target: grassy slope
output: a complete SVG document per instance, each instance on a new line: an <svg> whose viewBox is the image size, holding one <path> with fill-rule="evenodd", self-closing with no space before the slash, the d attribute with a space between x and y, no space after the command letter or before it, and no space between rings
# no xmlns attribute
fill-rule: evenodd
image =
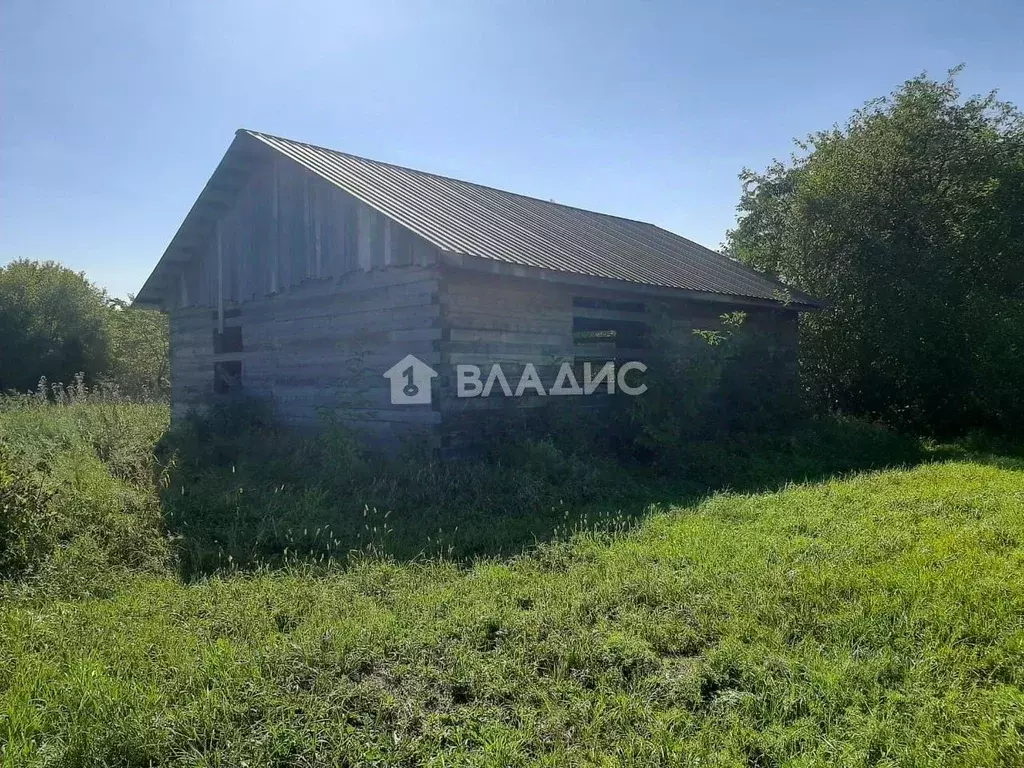
<svg viewBox="0 0 1024 768"><path fill-rule="evenodd" d="M189 585L157 567L124 567L109 597L63 600L14 589L0 609L0 742L6 764L306 764L557 765L610 763L732 765L1013 764L1024 751L1024 476L1018 464L962 461L857 476L763 494L722 496L654 515L637 528L612 535L582 532L519 557L479 561L468 569L447 561L403 563L368 558L344 568L305 570L299 566L247 575L217 576Z"/></svg>

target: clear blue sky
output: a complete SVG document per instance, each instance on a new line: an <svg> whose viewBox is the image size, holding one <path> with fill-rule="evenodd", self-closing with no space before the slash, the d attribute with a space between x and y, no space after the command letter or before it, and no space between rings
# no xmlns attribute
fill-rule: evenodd
<svg viewBox="0 0 1024 768"><path fill-rule="evenodd" d="M7 0L0 9L1 97L0 130L0 264L17 257L60 259L117 295L137 292L239 127L251 128L579 206L651 221L715 248L734 219L742 167L762 168L792 151L792 138L845 120L852 109L924 70L939 78L959 62L968 65L959 82L967 94L998 88L1003 98L1024 105L1024 2L922 0L902 2L705 3L577 0L433 2L241 2L185 0L78 1Z"/></svg>

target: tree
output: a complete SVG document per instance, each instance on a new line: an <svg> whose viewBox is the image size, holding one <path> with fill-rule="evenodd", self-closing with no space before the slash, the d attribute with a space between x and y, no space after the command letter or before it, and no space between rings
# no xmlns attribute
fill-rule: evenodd
<svg viewBox="0 0 1024 768"><path fill-rule="evenodd" d="M109 348L106 324L107 302L105 293L87 280L85 276L52 261L42 262L17 260L0 269L0 391L33 389L42 375L51 381L71 382L77 372L84 372L90 379L107 375L110 366Z"/></svg>
<svg viewBox="0 0 1024 768"><path fill-rule="evenodd" d="M105 382L116 384L122 393L134 398L164 395L168 390L168 329L166 317L157 312L130 307L130 303L108 297L105 291L88 281L84 275L52 261L42 262L18 260L0 269L0 391L34 389L43 375L51 382L71 383L80 371L90 385Z"/></svg>
<svg viewBox="0 0 1024 768"><path fill-rule="evenodd" d="M958 68L942 83L922 75L905 83L889 97L875 100L856 111L845 126L809 135L788 164L776 160L763 174L745 170L737 227L726 236L730 255L830 303L826 311L805 315L802 324L802 375L811 403L824 408L882 419L899 427L936 433L955 433L974 428L1024 431L1024 118L1014 106L997 100L995 94L963 100L955 82Z"/></svg>
<svg viewBox="0 0 1024 768"><path fill-rule="evenodd" d="M119 299L110 299L108 303L107 324L111 358L109 373L111 380L117 384L121 392L133 398L142 398L168 394L169 389L168 324L166 315L156 311L130 307L130 303Z"/></svg>

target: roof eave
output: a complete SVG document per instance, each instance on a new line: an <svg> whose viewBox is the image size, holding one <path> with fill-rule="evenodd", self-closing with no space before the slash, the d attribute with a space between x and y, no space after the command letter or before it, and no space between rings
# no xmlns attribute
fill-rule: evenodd
<svg viewBox="0 0 1024 768"><path fill-rule="evenodd" d="M441 263L446 266L469 271L529 279L563 283L601 289L610 289L670 299L678 299L731 306L761 307L799 311L815 311L823 308L818 301L809 298L797 300L778 300L693 290L670 286L639 282L554 269L515 264L470 254L441 251Z"/></svg>

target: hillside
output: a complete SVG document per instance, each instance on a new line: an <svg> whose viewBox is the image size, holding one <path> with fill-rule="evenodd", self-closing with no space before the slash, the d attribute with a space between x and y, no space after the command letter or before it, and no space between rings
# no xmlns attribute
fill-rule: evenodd
<svg viewBox="0 0 1024 768"><path fill-rule="evenodd" d="M394 548L383 515L358 552L334 556L308 531L283 534L305 542L295 553L233 566L244 531L220 547L226 566L216 570L183 528L164 516L182 491L183 455L171 463L166 446L153 451L166 419L159 406L84 405L12 409L0 414L6 488L30 471L49 521L31 557L0 588L0 742L5 765L597 765L1012 765L1024 751L1024 466L1020 460L960 451L913 466L828 477L824 445L811 446L821 465L818 479L773 490L688 495L637 470L618 470L622 487L610 508L599 502L613 492L608 467L584 465L548 446L543 463L511 467L525 520L549 522L548 540L488 550L486 540L449 533L441 550L418 557L404 554L400 538L416 528L400 519ZM550 461L586 486L551 513L540 467ZM485 501L508 502L492 485L484 498L452 492L476 510L453 510L453 519L485 521ZM760 472L736 462L735 473L754 487L779 460L763 457ZM394 502L380 479L345 481ZM635 515L628 511L645 495L669 500ZM518 542L518 527L508 523L494 535ZM225 474L247 475L244 463L226 461ZM281 489L293 508L300 490ZM798 466L798 449L782 462ZM307 519L319 519L307 497Z"/></svg>

